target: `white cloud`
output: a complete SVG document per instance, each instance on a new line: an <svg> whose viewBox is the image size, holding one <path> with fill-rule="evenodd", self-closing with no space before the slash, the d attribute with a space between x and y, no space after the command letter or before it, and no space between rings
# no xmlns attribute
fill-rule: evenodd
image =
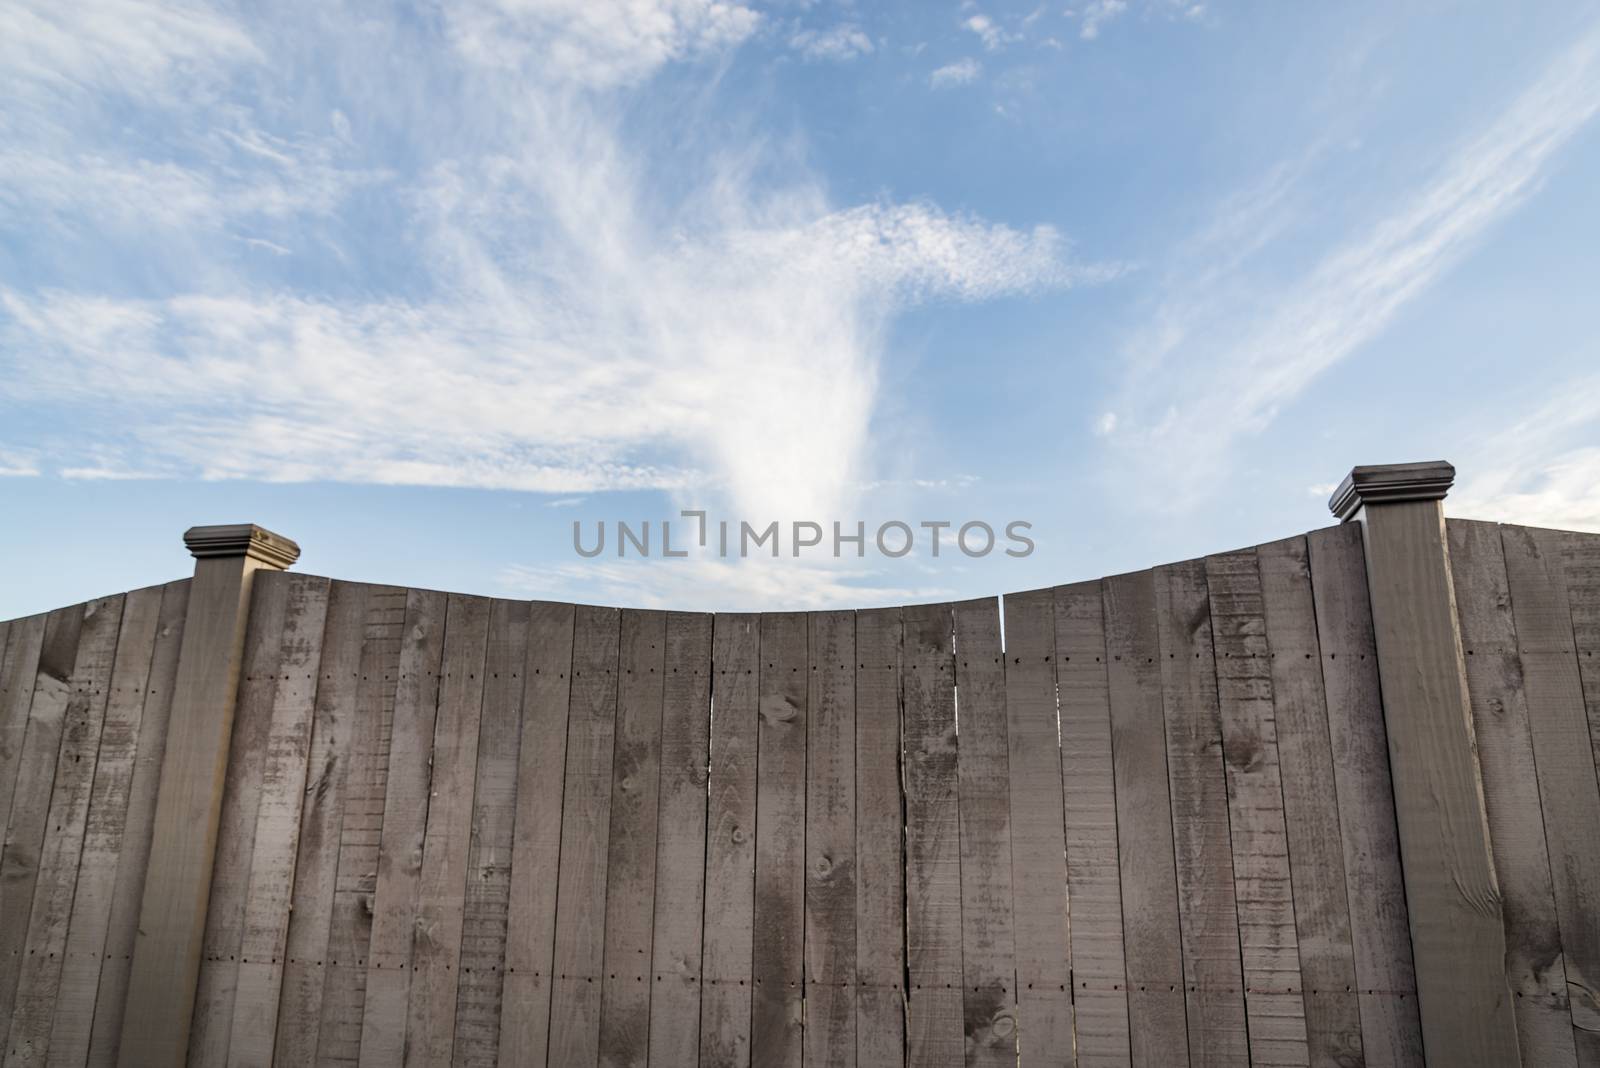
<svg viewBox="0 0 1600 1068"><path fill-rule="evenodd" d="M981 73L981 65L974 59L967 57L938 68L930 74L930 85L936 89L951 88L971 84Z"/></svg>
<svg viewBox="0 0 1600 1068"><path fill-rule="evenodd" d="M1179 280L1153 318L1154 325L1134 338L1127 353L1129 373L1121 398L1123 459L1150 471L1152 496L1179 508L1203 498L1226 467L1223 459L1237 437L1261 431L1320 374L1378 335L1404 306L1459 260L1485 231L1517 207L1534 190L1555 153L1600 110L1600 31L1597 27L1551 62L1541 77L1444 163L1434 176L1390 214L1323 256L1307 274L1274 292L1261 292L1237 272L1239 259L1252 253L1220 245L1221 265ZM1240 216L1271 232L1282 223L1260 218L1263 208L1241 205ZM1296 171L1290 165L1268 187ZM1226 224L1218 231L1224 238L1236 228Z"/></svg>
<svg viewBox="0 0 1600 1068"><path fill-rule="evenodd" d="M844 62L873 53L874 47L871 38L858 26L846 23L822 31L809 29L798 32L790 38L790 46L809 60Z"/></svg>
<svg viewBox="0 0 1600 1068"><path fill-rule="evenodd" d="M1467 476L1445 502L1451 515L1537 526L1600 531L1600 433L1600 376L1591 376L1562 384L1551 400L1524 415L1516 424L1484 441L1462 460L1460 468Z"/></svg>
<svg viewBox="0 0 1600 1068"><path fill-rule="evenodd" d="M1098 37L1103 26L1124 14L1128 7L1127 0L1091 0L1083 10L1080 31L1081 39L1092 40Z"/></svg>
<svg viewBox="0 0 1600 1068"><path fill-rule="evenodd" d="M1006 31L988 15L980 13L969 17L962 23L962 27L979 37L986 50L994 51L1017 39L1016 35Z"/></svg>
<svg viewBox="0 0 1600 1068"><path fill-rule="evenodd" d="M1096 422L1095 429L1097 436L1105 437L1111 435L1116 429L1118 418L1115 412L1108 411L1102 414Z"/></svg>
<svg viewBox="0 0 1600 1068"><path fill-rule="evenodd" d="M0 447L0 477L34 477L40 474L37 450Z"/></svg>

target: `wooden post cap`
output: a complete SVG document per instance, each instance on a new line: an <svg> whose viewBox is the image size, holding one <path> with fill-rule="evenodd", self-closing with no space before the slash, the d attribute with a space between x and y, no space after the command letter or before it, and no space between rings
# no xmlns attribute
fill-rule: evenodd
<svg viewBox="0 0 1600 1068"><path fill-rule="evenodd" d="M1444 499L1453 483L1455 472L1454 466L1444 460L1397 464L1357 466L1352 469L1330 498L1329 505L1331 511L1340 521L1349 521L1364 505Z"/></svg>
<svg viewBox="0 0 1600 1068"><path fill-rule="evenodd" d="M253 524L228 524L191 527L184 535L185 544L195 558L246 556L278 569L287 569L299 558L300 548L294 541Z"/></svg>

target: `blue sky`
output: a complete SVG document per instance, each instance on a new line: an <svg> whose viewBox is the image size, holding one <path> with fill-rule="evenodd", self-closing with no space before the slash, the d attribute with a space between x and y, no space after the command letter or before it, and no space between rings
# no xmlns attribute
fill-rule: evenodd
<svg viewBox="0 0 1600 1068"><path fill-rule="evenodd" d="M1600 122L1600 19L1590 3L1226 4L1144 0L1040 3L758 3L735 0L472 0L414 5L13 0L0 8L0 552L0 619L187 573L179 533L191 523L255 521L301 541L304 571L470 592L704 609L879 604L988 594L1107 574L1266 540L1326 524L1327 493L1352 464L1446 457L1460 468L1450 513L1600 530ZM582 560L571 549L571 524L669 519L684 507L738 520L1030 522L1037 550L1026 559L919 550L900 560Z"/></svg>

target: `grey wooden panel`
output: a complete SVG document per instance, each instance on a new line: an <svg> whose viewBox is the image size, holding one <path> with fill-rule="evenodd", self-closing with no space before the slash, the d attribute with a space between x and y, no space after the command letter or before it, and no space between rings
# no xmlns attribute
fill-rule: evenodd
<svg viewBox="0 0 1600 1068"><path fill-rule="evenodd" d="M371 586L334 581L329 588L306 768L307 781L303 796L274 1044L276 1061L290 1066L315 1063L321 1019L340 847L340 827L356 729L357 697Z"/></svg>
<svg viewBox="0 0 1600 1068"><path fill-rule="evenodd" d="M1313 532L1307 536L1313 594L1344 853L1344 863L1363 1036L1363 1052L1369 1068L1409 1068L1424 1062L1405 895L1401 874L1396 823L1360 526L1349 524Z"/></svg>
<svg viewBox="0 0 1600 1068"><path fill-rule="evenodd" d="M902 671L906 862L906 942L909 979L907 1023L908 1064L913 1068L955 1066L964 1064L958 771L951 605L908 606L902 610Z"/></svg>
<svg viewBox="0 0 1600 1068"><path fill-rule="evenodd" d="M705 914L709 920L704 933L699 1063L706 1068L746 1068L750 1063L752 929L759 701L760 631L758 615L717 614L713 624L713 686L705 878Z"/></svg>
<svg viewBox="0 0 1600 1068"><path fill-rule="evenodd" d="M751 1058L754 1066L799 1066L802 1056L802 993L804 941L806 746L809 661L807 619L803 613L764 613L761 618L761 649L752 974Z"/></svg>
<svg viewBox="0 0 1600 1068"><path fill-rule="evenodd" d="M451 1063L454 1047L459 967L471 833L492 602L486 598L450 596L436 712L432 737L425 825L416 884L415 919L411 929L410 966L404 1035L404 1064L421 1068L443 1068Z"/></svg>
<svg viewBox="0 0 1600 1068"><path fill-rule="evenodd" d="M1574 639L1560 532L1502 525L1501 533L1543 811L1557 916L1560 925L1571 1017L1579 1038L1580 1064L1600 1033L1600 844L1600 782L1596 778L1591 740Z"/></svg>
<svg viewBox="0 0 1600 1068"><path fill-rule="evenodd" d="M817 612L809 615L809 677L807 715L804 923L804 1063L850 1068L856 1064L855 795L855 615L851 612Z"/></svg>
<svg viewBox="0 0 1600 1068"><path fill-rule="evenodd" d="M1157 568L1153 578L1180 915L1190 1056L1193 1065L1247 1064L1249 1059L1221 721L1205 564L1196 560Z"/></svg>
<svg viewBox="0 0 1600 1068"><path fill-rule="evenodd" d="M326 976L317 1042L318 1065L355 1064L359 1058L373 915L371 906L376 887L395 703L398 691L401 647L406 628L408 590L379 586L369 591L353 720L354 724L339 830L338 862L326 958Z"/></svg>
<svg viewBox="0 0 1600 1068"><path fill-rule="evenodd" d="M534 601L530 610L524 681L522 742L519 749L508 912L503 1005L499 1045L499 1064L519 1068L540 1068L547 1063L559 865L564 811L563 795L567 752L575 612L573 605Z"/></svg>
<svg viewBox="0 0 1600 1068"><path fill-rule="evenodd" d="M905 1016L904 977L905 878L900 757L901 610L893 608L857 612L856 741L856 863L857 1064L863 1068L900 1068L904 1063Z"/></svg>
<svg viewBox="0 0 1600 1068"><path fill-rule="evenodd" d="M698 1063L702 961L712 669L712 616L704 614L674 612L667 615L665 634L664 682L654 930L651 968L654 978L648 1056L652 1063L692 1066Z"/></svg>
<svg viewBox="0 0 1600 1068"><path fill-rule="evenodd" d="M1223 731L1224 756L1229 785L1231 835L1252 1065L1308 1065L1309 1055L1273 697L1271 663L1256 553L1251 549L1207 558L1206 564Z"/></svg>
<svg viewBox="0 0 1600 1068"><path fill-rule="evenodd" d="M1314 1064L1339 1064L1363 1061L1361 1028L1336 786L1305 538L1293 538L1258 547L1257 553L1270 649L1280 765L1286 783L1285 804L1309 1046Z"/></svg>
<svg viewBox="0 0 1600 1068"><path fill-rule="evenodd" d="M0 670L0 843L8 829L40 656L46 629L47 615L39 614L10 622Z"/></svg>
<svg viewBox="0 0 1600 1068"><path fill-rule="evenodd" d="M281 579L289 589L270 725L265 749L250 756L263 765L240 937L238 973L227 1059L230 1065L267 1065L272 1063L283 969L317 685L329 597L329 580L312 576L290 574Z"/></svg>
<svg viewBox="0 0 1600 1068"><path fill-rule="evenodd" d="M1532 1063L1556 1066L1576 1064L1561 945L1520 660L1498 524L1449 520L1447 530L1485 804L1505 919L1507 977L1512 989L1521 1051Z"/></svg>
<svg viewBox="0 0 1600 1068"><path fill-rule="evenodd" d="M1598 776L1600 776L1600 534L1564 532L1559 540L1567 583L1567 594L1588 718L1591 743Z"/></svg>
<svg viewBox="0 0 1600 1068"><path fill-rule="evenodd" d="M653 932L665 654L665 613L625 609L621 619L619 688L611 791L599 1056L604 1068L641 1068L647 1061L652 978L650 966Z"/></svg>
<svg viewBox="0 0 1600 1068"><path fill-rule="evenodd" d="M1076 1047L1081 1068L1124 1068L1131 1063L1109 690L1105 652L1103 597L1099 580L1058 587L1055 592L1056 679L1058 688L1071 948L1074 970Z"/></svg>
<svg viewBox="0 0 1600 1068"><path fill-rule="evenodd" d="M80 1066L87 1060L117 873L144 702L160 620L163 588L151 587L127 594L112 670L77 875L48 1046L51 1063Z"/></svg>
<svg viewBox="0 0 1600 1068"><path fill-rule="evenodd" d="M372 918L358 1062L365 1068L393 1068L402 1062L407 1034L407 1008L414 928L429 803L430 771L439 703L441 662L452 619L457 615L456 600L431 591L409 590L393 711L375 888L371 901Z"/></svg>
<svg viewBox="0 0 1600 1068"><path fill-rule="evenodd" d="M479 730L477 764L459 965L454 1050L454 1064L486 1068L496 1063L499 1047L516 796L530 610L527 602L497 600L492 604L485 665L483 702ZM523 1006L514 1006L513 1012L525 1011Z"/></svg>
<svg viewBox="0 0 1600 1068"><path fill-rule="evenodd" d="M132 955L151 845L154 810L187 604L190 580L172 582L162 588L160 615L144 697L104 947L87 1063L96 1068L107 1068L116 1062Z"/></svg>
<svg viewBox="0 0 1600 1068"><path fill-rule="evenodd" d="M1074 1064L1071 956L1068 916L1068 886L1055 674L1054 595L1049 589L1005 596L1005 681L1010 785L1013 891L1021 1055L1028 1064L1067 1067Z"/></svg>
<svg viewBox="0 0 1600 1068"><path fill-rule="evenodd" d="M29 921L47 830L50 801L66 721L72 701L80 634L85 628L86 604L52 611L47 618L33 683L0 869L0 1049L7 1049ZM85 635L93 646L100 628L94 627Z"/></svg>
<svg viewBox="0 0 1600 1068"><path fill-rule="evenodd" d="M618 610L580 606L575 611L571 686L554 950L548 1062L552 1065L584 1068L598 1063L613 754L618 695L620 616Z"/></svg>
<svg viewBox="0 0 1600 1068"><path fill-rule="evenodd" d="M1167 768L1153 573L1146 571L1108 578L1102 581L1111 715L1132 1060L1135 1065L1183 1065L1189 1062L1172 820Z"/></svg>
<svg viewBox="0 0 1600 1068"><path fill-rule="evenodd" d="M1012 798L1007 717L1006 666L1000 638L1000 605L994 597L954 605L956 695L959 733L958 772L960 823L960 869L962 937L962 989L967 1065L1016 1065L1018 1053L1018 945L1013 932Z"/></svg>
<svg viewBox="0 0 1600 1068"><path fill-rule="evenodd" d="M119 595L87 603L71 680L71 696L66 709L54 780L48 803L46 829L38 857L31 907L27 914L25 941L5 1063L17 1067L44 1063L47 1056L104 719L108 702L125 600Z"/></svg>
<svg viewBox="0 0 1600 1068"><path fill-rule="evenodd" d="M266 750L271 726L274 693L279 680L289 588L286 573L274 572L257 576L250 602L236 707L225 776L195 1004L188 1049L188 1062L201 1068L225 1064L235 996L244 912L264 764L258 756Z"/></svg>

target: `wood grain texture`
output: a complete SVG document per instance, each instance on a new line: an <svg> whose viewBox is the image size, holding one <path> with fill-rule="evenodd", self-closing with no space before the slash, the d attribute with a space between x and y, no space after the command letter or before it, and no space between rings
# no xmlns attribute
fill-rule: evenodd
<svg viewBox="0 0 1600 1068"><path fill-rule="evenodd" d="M429 806L430 770L439 703L441 664L450 617L456 615L454 599L431 591L409 590L392 719L375 888L371 902L372 918L358 1062L365 1068L391 1068L402 1063L407 1036L407 1010L413 939Z"/></svg>
<svg viewBox="0 0 1600 1068"><path fill-rule="evenodd" d="M1249 1061L1221 723L1205 562L1196 560L1155 569L1154 576L1155 607L1173 827L1190 1055L1192 1065L1245 1064Z"/></svg>
<svg viewBox="0 0 1600 1068"><path fill-rule="evenodd" d="M1252 1065L1306 1065L1310 1063L1278 747L1271 665L1257 558L1253 549L1206 558L1206 564L1223 731L1224 758L1229 782L1230 824Z"/></svg>
<svg viewBox="0 0 1600 1068"><path fill-rule="evenodd" d="M534 602L530 607L524 677L522 742L519 748L508 911L503 1004L515 1008L502 1012L498 1052L499 1065L534 1068L547 1064L555 932L572 680L575 607L548 602Z"/></svg>
<svg viewBox="0 0 1600 1068"><path fill-rule="evenodd" d="M702 962L712 670L712 616L704 614L672 612L666 618L654 928L651 968L654 977L648 1053L651 1063L692 1066L699 1062Z"/></svg>
<svg viewBox="0 0 1600 1068"><path fill-rule="evenodd" d="M321 1022L340 849L340 827L352 759L363 649L372 587L335 581L330 584L318 669L291 895L274 1044L275 1057L282 1064L314 1064Z"/></svg>
<svg viewBox="0 0 1600 1068"><path fill-rule="evenodd" d="M967 1066L1016 1064L1018 1054L1018 947L1013 931L1012 799L1007 716L1006 665L1000 637L1000 605L995 598L987 598L954 604L955 668L959 738L958 764L962 946L962 992Z"/></svg>
<svg viewBox="0 0 1600 1068"><path fill-rule="evenodd" d="M1301 537L1260 546L1257 551L1272 669L1274 708L1281 771L1287 784L1285 805L1309 1045L1313 1065L1340 1066L1364 1062L1338 803L1306 544Z"/></svg>
<svg viewBox="0 0 1600 1068"><path fill-rule="evenodd" d="M706 925L703 947L703 988L701 997L700 1064L706 1068L746 1068L750 1062L752 928L759 706L760 622L756 615L717 614L713 624L713 691L705 875L705 915L713 921Z"/></svg>
<svg viewBox="0 0 1600 1068"><path fill-rule="evenodd" d="M461 943L453 1063L474 1068L488 1068L496 1063L499 1049L516 797L530 613L528 602L495 600L491 607L481 712Z"/></svg>
<svg viewBox="0 0 1600 1068"><path fill-rule="evenodd" d="M618 610L580 606L575 612L570 703L554 949L548 1063L583 1068L598 1064L605 931L613 757L618 695L620 616Z"/></svg>
<svg viewBox="0 0 1600 1068"><path fill-rule="evenodd" d="M1569 605L1561 532L1502 525L1501 534L1544 819L1556 909L1561 933L1570 1014L1580 1042L1600 1034L1600 844L1600 783L1596 777Z"/></svg>
<svg viewBox="0 0 1600 1068"><path fill-rule="evenodd" d="M40 847L6 1055L6 1064L16 1066L43 1064L48 1051L90 803L100 741L108 701L125 600L121 595L89 602L85 608L48 809L43 840Z"/></svg>
<svg viewBox="0 0 1600 1068"><path fill-rule="evenodd" d="M395 703L398 690L401 648L407 629L407 590L376 586L369 591L359 671L350 759L340 820L337 872L327 949L327 969L317 1041L318 1064L350 1065L359 1059L373 915Z"/></svg>
<svg viewBox="0 0 1600 1068"><path fill-rule="evenodd" d="M796 1068L802 1061L806 792L806 758L809 658L807 617L801 613L766 613L761 616L761 645L752 974L751 1055L753 1065Z"/></svg>
<svg viewBox="0 0 1600 1068"><path fill-rule="evenodd" d="M1189 1057L1172 820L1167 764L1153 573L1147 571L1104 579L1103 589L1116 796L1132 1060L1135 1065L1188 1065Z"/></svg>
<svg viewBox="0 0 1600 1068"><path fill-rule="evenodd" d="M160 621L163 588L149 587L126 595L109 688L84 835L48 1045L51 1063L82 1066L87 1059L106 943L145 699Z"/></svg>
<svg viewBox="0 0 1600 1068"><path fill-rule="evenodd" d="M1004 656L1010 788L1012 863L1020 1051L1027 1064L1066 1067L1076 1064L1073 1037L1072 966L1068 916L1068 891L1055 672L1054 597L1050 589L1007 595L1004 600L1006 647Z"/></svg>
<svg viewBox="0 0 1600 1068"><path fill-rule="evenodd" d="M41 652L47 627L47 615L39 614L13 621L9 623L3 661L0 665L0 844L9 828Z"/></svg>
<svg viewBox="0 0 1600 1068"><path fill-rule="evenodd" d="M404 1064L421 1068L443 1068L451 1063L454 1047L460 952L464 921L466 887L491 608L488 598L450 597L429 768L425 831L421 847L414 922L411 929L410 966L404 1037Z"/></svg>
<svg viewBox="0 0 1600 1068"><path fill-rule="evenodd" d="M905 868L902 816L900 712L901 660L901 610L897 608L857 612L856 711L856 1007L857 1063L860 1068L899 1068L904 1064L905 1014L904 978Z"/></svg>
<svg viewBox="0 0 1600 1068"><path fill-rule="evenodd" d="M1074 968L1076 1043L1080 1068L1124 1068L1131 1062L1110 706L1105 650L1103 597L1099 580L1058 587L1055 592L1056 679L1059 697L1060 739L1072 959Z"/></svg>
<svg viewBox="0 0 1600 1068"><path fill-rule="evenodd" d="M1365 1058L1369 1068L1410 1068L1424 1063L1405 894L1400 867L1397 831L1366 578L1360 524L1347 524L1309 533L1307 543L1344 854L1344 863Z"/></svg>
<svg viewBox="0 0 1600 1068"><path fill-rule="evenodd" d="M652 983L650 964L653 932L665 655L665 613L627 610L622 613L619 662L621 667L612 772L599 1056L604 1068L641 1068L647 1062Z"/></svg>
<svg viewBox="0 0 1600 1068"><path fill-rule="evenodd" d="M1591 745L1598 776L1600 776L1600 534L1563 532L1556 538L1561 551L1567 585L1567 595L1588 719Z"/></svg>
<svg viewBox="0 0 1600 1068"><path fill-rule="evenodd" d="M804 917L804 1063L852 1068L856 1062L856 1002L854 984L856 970L855 711L856 650L855 615L851 612L818 612L808 615L809 684L807 697L806 802Z"/></svg>
<svg viewBox="0 0 1600 1068"><path fill-rule="evenodd" d="M270 580L288 587L277 682L273 694L270 725L264 749L247 757L263 765L240 933L238 974L229 1032L227 1062L234 1066L270 1066L273 1062L277 1019L314 713L329 600L329 581L315 576L288 575Z"/></svg>
<svg viewBox="0 0 1600 1068"><path fill-rule="evenodd" d="M146 878L156 797L191 580L184 579L162 587L160 615L142 707L138 741L130 783L102 961L87 1064L100 1068L114 1064L120 1044L122 1021L142 893ZM63 1063L72 1049L70 1039L60 1050Z"/></svg>
<svg viewBox="0 0 1600 1068"><path fill-rule="evenodd" d="M958 768L951 605L911 606L903 609L902 670L906 861L906 938L908 975L907 1063L915 1068L940 1068L964 1064Z"/></svg>
<svg viewBox="0 0 1600 1068"><path fill-rule="evenodd" d="M32 906L47 834L51 792L56 775L66 721L74 698L75 667L87 606L82 604L54 611L47 617L34 673L29 704L0 869L0 1048L10 1052L9 1038Z"/></svg>
<svg viewBox="0 0 1600 1068"><path fill-rule="evenodd" d="M1519 1064L1515 1021L1505 974L1505 937L1488 838L1441 508L1436 501L1384 504L1363 509L1365 552L1391 763L1425 1048L1430 1064Z"/></svg>

